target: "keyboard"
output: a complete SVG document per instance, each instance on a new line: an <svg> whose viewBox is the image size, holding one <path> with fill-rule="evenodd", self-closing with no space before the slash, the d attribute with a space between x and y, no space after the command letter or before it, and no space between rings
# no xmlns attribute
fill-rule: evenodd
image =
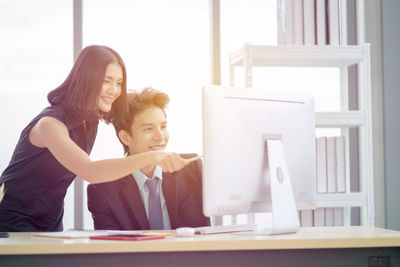
<svg viewBox="0 0 400 267"><path fill-rule="evenodd" d="M224 225L212 226L198 227L194 228L196 234L204 234L202 235L210 234L227 233L238 232L251 231L256 230L257 226L256 224L236 224L234 225Z"/></svg>

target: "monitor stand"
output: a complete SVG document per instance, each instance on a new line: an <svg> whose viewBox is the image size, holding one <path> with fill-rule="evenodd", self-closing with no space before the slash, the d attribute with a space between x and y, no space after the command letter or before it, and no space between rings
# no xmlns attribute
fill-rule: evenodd
<svg viewBox="0 0 400 267"><path fill-rule="evenodd" d="M252 235L265 235L291 233L295 233L299 230L300 226L298 214L296 207L294 195L292 187L285 157L281 138L274 136L267 135L263 137L266 148L265 150L266 162L265 177L270 186L272 209L272 227L264 228L259 225L256 231L244 232L241 234Z"/></svg>

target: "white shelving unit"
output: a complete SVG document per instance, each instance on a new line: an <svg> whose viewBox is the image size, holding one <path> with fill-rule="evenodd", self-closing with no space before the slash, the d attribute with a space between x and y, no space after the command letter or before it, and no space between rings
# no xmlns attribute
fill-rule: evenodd
<svg viewBox="0 0 400 267"><path fill-rule="evenodd" d="M230 85L235 86L235 67L244 67L244 79L246 87L252 87L252 67L281 66L314 67L336 67L340 69L341 110L337 112L316 112L316 128L339 128L346 141L345 147L346 151L346 191L342 193L317 194L317 207L344 207L344 225L350 225L350 207L361 207L361 225L374 226L373 168L372 143L371 87L370 76L370 44L350 46L292 46L288 45L280 46L257 46L245 43L244 46L230 54ZM349 131L350 127L358 127L359 131L359 176L360 192L350 192L350 178ZM358 64L358 110L348 110L348 66Z"/></svg>

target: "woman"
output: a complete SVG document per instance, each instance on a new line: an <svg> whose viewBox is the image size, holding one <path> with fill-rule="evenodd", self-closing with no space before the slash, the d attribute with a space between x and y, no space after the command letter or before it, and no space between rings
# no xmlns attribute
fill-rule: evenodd
<svg viewBox="0 0 400 267"><path fill-rule="evenodd" d="M124 111L126 99L126 72L124 64L119 54L110 48L103 46L89 46L82 50L66 80L57 88L48 94L48 100L51 105L45 109L28 124L22 132L10 162L0 177L0 185L4 183L4 197L0 204L0 231L23 231L27 232L42 231L62 231L63 203L67 188L77 175L90 183L106 182L118 179L150 164L157 164L169 172L173 172L185 166L186 162L176 154L159 151L152 151L123 158L93 161L88 156L94 144L99 119L109 122L113 122Z"/></svg>

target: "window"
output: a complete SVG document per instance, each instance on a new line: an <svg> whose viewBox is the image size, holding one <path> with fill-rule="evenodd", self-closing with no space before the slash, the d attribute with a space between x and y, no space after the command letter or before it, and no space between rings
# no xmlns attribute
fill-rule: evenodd
<svg viewBox="0 0 400 267"><path fill-rule="evenodd" d="M0 136L0 146L2 150L0 157L0 173L4 170L8 164L13 152L21 131L33 117L49 104L47 100L47 93L61 84L67 76L73 64L73 55L72 38L73 29L72 2L68 0L53 1L49 0L38 0L34 1L26 0L15 1L9 0L3 0L0 9L0 36L2 36L0 46L0 78L1 82L0 93L2 101L1 110L12 116L2 116L1 123L8 127L3 127ZM67 205L65 210L64 225L70 229L73 225L73 211L68 205L73 202L72 192L68 192L66 200Z"/></svg>
<svg viewBox="0 0 400 267"><path fill-rule="evenodd" d="M83 4L83 46L94 44L100 44L109 46L116 50L124 60L127 71L127 81L129 89L141 89L147 85L169 94L170 103L167 109L168 126L170 134L170 139L167 150L180 153L191 152L202 154L201 88L209 82L209 11L208 1L198 0L172 0L126 1L121 0L111 1L85 0ZM100 124L97 138L91 156L95 159L123 156L123 150L111 125ZM85 227L92 227L90 212L85 208Z"/></svg>

